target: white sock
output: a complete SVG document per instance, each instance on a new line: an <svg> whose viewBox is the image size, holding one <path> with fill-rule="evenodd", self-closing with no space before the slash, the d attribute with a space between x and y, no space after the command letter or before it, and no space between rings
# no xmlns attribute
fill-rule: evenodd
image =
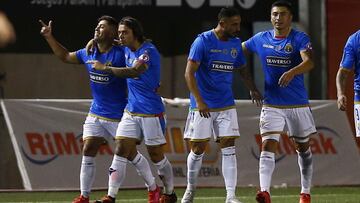
<svg viewBox="0 0 360 203"><path fill-rule="evenodd" d="M199 155L196 154L192 151L191 150L187 158L187 170L188 168L187 175L187 188L185 189L193 191L196 189L196 185L199 171L201 167L202 163L202 160L204 153Z"/></svg>
<svg viewBox="0 0 360 203"><path fill-rule="evenodd" d="M305 152L298 152L297 150L298 156L298 164L300 169L301 179L301 187L302 185L301 193L305 193L310 194L310 191L312 179L313 170L312 157L312 153L310 149L310 148Z"/></svg>
<svg viewBox="0 0 360 203"><path fill-rule="evenodd" d="M108 187L109 185L108 191L108 195L114 198L115 198L122 183L125 178L126 173L126 169L127 159L123 157L117 156L119 155L114 155L114 157L111 165L109 169L109 178Z"/></svg>
<svg viewBox="0 0 360 203"><path fill-rule="evenodd" d="M235 193L237 182L237 162L236 155L235 146L230 146L232 147L221 148L222 154L222 171L225 183L227 194L227 198L231 197L235 197Z"/></svg>
<svg viewBox="0 0 360 203"><path fill-rule="evenodd" d="M81 195L83 195L85 197L89 197L91 190L91 188L95 178L96 167L95 166L95 157L87 156L83 156L82 159L80 174L80 185Z"/></svg>
<svg viewBox="0 0 360 203"><path fill-rule="evenodd" d="M165 193L166 194L172 194L174 190L173 170L172 167L172 166L166 157L164 157L164 159L157 163L154 163L158 170L158 174L164 185Z"/></svg>
<svg viewBox="0 0 360 203"><path fill-rule="evenodd" d="M156 188L155 178L152 173L151 169L147 160L142 154L138 152L138 153L134 159L130 162L133 164L137 171L140 176L144 179L145 183L145 184L148 188L149 191L154 191Z"/></svg>
<svg viewBox="0 0 360 203"><path fill-rule="evenodd" d="M262 151L260 155L259 168L259 173L260 185L261 191L270 191L271 181L272 176L275 166L275 153L266 151Z"/></svg>

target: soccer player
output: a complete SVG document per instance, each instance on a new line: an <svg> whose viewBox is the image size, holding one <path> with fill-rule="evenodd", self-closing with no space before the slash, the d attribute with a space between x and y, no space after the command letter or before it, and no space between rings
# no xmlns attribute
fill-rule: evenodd
<svg viewBox="0 0 360 203"><path fill-rule="evenodd" d="M110 65L104 64L99 61L91 61L93 68L113 74L119 77L126 77L128 86L128 103L125 109L124 115L118 127L116 135L116 148L114 158L109 170L109 183L108 194L96 202L109 203L114 203L116 195L120 186L126 175L126 165L128 161L134 162L138 162L136 145L144 140L146 146L152 161L158 170L158 174L164 185L164 191L160 198L160 190L156 183L149 166L147 173L142 175L145 181L149 191L148 203L172 203L176 202L177 198L174 192L173 173L171 164L164 155L163 150L163 145L167 143L164 134L165 126L164 107L160 96L157 91L160 81L160 54L154 45L145 39L142 27L139 21L131 17L124 17L119 24L118 31L120 44L125 46L125 55L127 68L117 68ZM145 161L145 158L140 159Z"/></svg>
<svg viewBox="0 0 360 203"><path fill-rule="evenodd" d="M239 12L234 8L222 8L218 15L218 24L216 28L202 33L196 38L191 47L188 59L185 73L185 77L190 93L190 108L185 129L184 138L189 140L191 145L191 151L188 156L187 161L187 187L182 199L181 203L192 203L195 193L198 174L202 164L205 148L211 137L213 132L214 138L220 144L222 155L222 171L227 192L226 203L240 203L235 194L237 179L237 164L235 146L235 139L240 136L238 128L237 116L232 89L233 71L239 69L241 75L246 85L250 90L251 99L261 106L262 99L261 95L257 89L247 68L243 67L245 64L245 58L242 51L240 38L236 37L240 29L241 18Z"/></svg>
<svg viewBox="0 0 360 203"><path fill-rule="evenodd" d="M286 1L277 1L271 5L271 22L273 26L272 30L264 31L257 34L242 44L244 50L256 53L260 58L265 77L264 104L261 111L260 120L260 130L262 138L262 148L259 163L259 168L260 190L256 196L256 200L260 203L271 203L270 190L272 174L275 167L275 153L277 149L281 134L287 133L294 141L298 156L298 164L300 169L301 179L301 186L300 203L310 203L310 190L313 170L312 157L312 153L309 144L309 139L310 135L315 134L316 130L308 99L307 92L304 85L304 78L303 74L309 71L313 68L312 54L312 49L309 37L304 33L291 28L292 16L293 18L291 4ZM285 132L286 126L289 132Z"/></svg>
<svg viewBox="0 0 360 203"><path fill-rule="evenodd" d="M127 85L125 79L119 78L108 72L94 70L91 65L86 63L88 60L97 60L108 65L119 66L125 66L125 57L123 47L113 46L113 42L117 37L117 32L118 22L115 18L108 16L103 16L98 19L98 23L95 29L94 40L97 45L93 53L88 55L85 48L74 52L70 52L57 41L52 34L52 21L47 25L40 20L42 26L41 33L47 41L56 56L66 63L81 64L85 64L89 75L90 83L93 99L90 110L83 127L83 154L80 175L80 183L81 195L74 199L73 203L88 203L91 189L95 176L95 157L100 147L104 142L106 137L114 138L118 124L122 117L124 109L127 103ZM142 154L137 154L138 160L134 165L141 175L143 170L147 170L146 166L142 167L145 163L141 160Z"/></svg>
<svg viewBox="0 0 360 203"><path fill-rule="evenodd" d="M351 35L348 39L344 48L342 58L339 69L337 73L336 81L337 91L337 102L339 110L343 111L347 111L347 98L345 94L346 80L347 82L348 74L353 70L355 74L354 81L354 117L356 133L356 137L360 137L360 120L359 116L360 104L360 80L359 76L360 66L359 60L360 56L360 52L357 51L360 47L360 30Z"/></svg>

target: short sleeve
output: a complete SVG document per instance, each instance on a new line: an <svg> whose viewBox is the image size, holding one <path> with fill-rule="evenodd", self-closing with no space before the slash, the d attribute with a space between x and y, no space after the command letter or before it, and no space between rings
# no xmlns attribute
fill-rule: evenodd
<svg viewBox="0 0 360 203"><path fill-rule="evenodd" d="M86 57L87 56L86 49L81 49L79 50L78 50L75 52L78 60L81 64L84 64L85 62L84 60Z"/></svg>
<svg viewBox="0 0 360 203"><path fill-rule="evenodd" d="M355 51L353 45L353 36L350 36L346 43L344 48L343 51L342 59L340 63L340 66L347 69L352 69L354 65L355 61Z"/></svg>
<svg viewBox="0 0 360 203"><path fill-rule="evenodd" d="M245 46L247 50L252 52L256 52L256 45L255 41L257 40L255 40L258 36L258 34L256 34L256 35L250 38L244 42Z"/></svg>
<svg viewBox="0 0 360 203"><path fill-rule="evenodd" d="M304 33L302 33L302 36L301 34L299 41L298 39L299 44L300 42L299 49L300 52L305 51L312 50L312 43L311 45L310 39L308 35Z"/></svg>
<svg viewBox="0 0 360 203"><path fill-rule="evenodd" d="M201 36L198 36L194 41L192 45L191 46L188 58L188 60L191 60L197 62L203 61L202 60L204 56L205 47L203 39L202 40Z"/></svg>

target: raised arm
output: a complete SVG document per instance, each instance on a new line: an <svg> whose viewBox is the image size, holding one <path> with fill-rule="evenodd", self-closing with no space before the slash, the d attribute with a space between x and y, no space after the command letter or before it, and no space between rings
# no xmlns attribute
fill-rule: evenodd
<svg viewBox="0 0 360 203"><path fill-rule="evenodd" d="M66 63L80 64L78 63L80 63L77 58L75 52L70 52L56 40L52 34L52 21L50 20L48 25L47 25L41 20L39 20L40 23L42 27L40 33L45 39L48 43L54 54L61 60Z"/></svg>
<svg viewBox="0 0 360 203"><path fill-rule="evenodd" d="M346 111L347 102L347 98L345 94L345 89L348 76L350 72L350 70L340 67L337 73L336 79L337 95L337 99L338 109L342 111Z"/></svg>

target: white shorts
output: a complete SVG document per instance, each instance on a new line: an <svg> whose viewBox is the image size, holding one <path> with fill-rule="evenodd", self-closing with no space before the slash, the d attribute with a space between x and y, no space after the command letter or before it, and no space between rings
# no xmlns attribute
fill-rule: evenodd
<svg viewBox="0 0 360 203"><path fill-rule="evenodd" d="M125 137L128 138L134 138L140 141L144 140L145 144L150 146L157 145L161 145L167 143L164 135L165 127L165 119L163 116L159 117L146 117L134 115L130 115L128 112L124 112L122 119L117 129L116 135L116 139L121 139Z"/></svg>
<svg viewBox="0 0 360 203"><path fill-rule="evenodd" d="M356 137L360 137L360 104L356 104L355 102L354 107L354 117L355 127L356 133Z"/></svg>
<svg viewBox="0 0 360 203"><path fill-rule="evenodd" d="M278 142L280 138L280 134L285 133L290 137L292 137L298 142L307 142L309 139L309 135L316 133L316 129L313 117L311 111L310 107L292 108L283 109L264 106L261 111L260 120L260 132L264 140L265 139L276 139Z"/></svg>
<svg viewBox="0 0 360 203"><path fill-rule="evenodd" d="M107 139L110 138L115 138L116 132L117 126L118 128L119 121L111 120L107 120L100 117L96 117L95 115L88 115L83 126L83 138L84 140L90 137L102 137Z"/></svg>
<svg viewBox="0 0 360 203"><path fill-rule="evenodd" d="M210 112L211 117L207 118L201 117L199 111L189 111L186 123L184 134L184 139L189 139L192 141L205 141L210 140L212 134L216 141L221 137L240 137L236 108L226 110L215 112Z"/></svg>

